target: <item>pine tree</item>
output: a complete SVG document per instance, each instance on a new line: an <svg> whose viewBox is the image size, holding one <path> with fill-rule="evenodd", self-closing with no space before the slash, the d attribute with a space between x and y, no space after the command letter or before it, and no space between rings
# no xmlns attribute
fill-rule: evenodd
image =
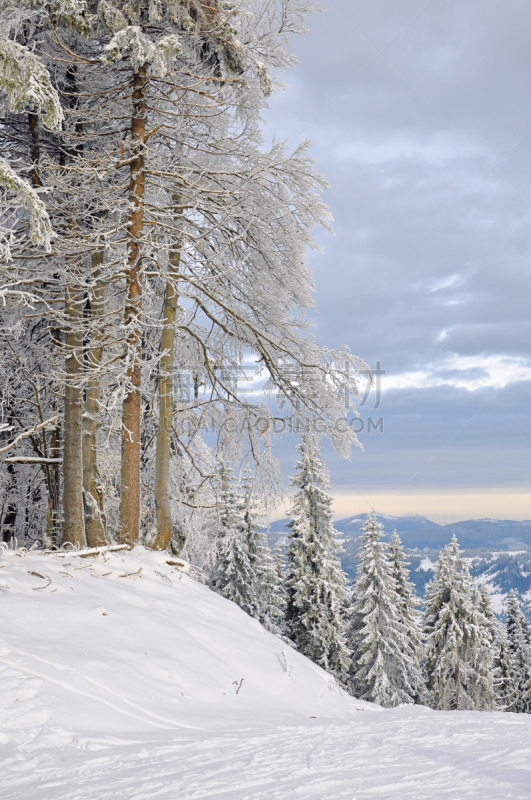
<svg viewBox="0 0 531 800"><path fill-rule="evenodd" d="M488 591L483 583L478 589L474 587L472 591L472 598L473 618L478 626L479 642L475 656L475 664L478 677L473 688L473 694L476 710L491 710L495 708L496 702L496 696L494 686L493 659L493 646L495 635L496 620Z"/></svg>
<svg viewBox="0 0 531 800"><path fill-rule="evenodd" d="M419 693L421 678L415 663L416 655L407 636L412 633L400 619L405 606L405 598L399 595L387 547L382 540L383 527L372 512L363 527L362 542L358 558L358 564L351 609L351 618L348 641L352 651L351 676L351 687L354 694L364 699L388 707L414 702ZM407 577L404 565L399 561L404 593L408 594Z"/></svg>
<svg viewBox="0 0 531 800"><path fill-rule="evenodd" d="M332 499L325 491L328 486L328 477L314 436L306 432L299 446L300 457L292 483L297 489L290 512L287 579L286 583L287 599L286 622L288 635L300 651L335 676L341 684L347 679L349 656L345 638L347 597L346 580L338 555L339 549L332 521Z"/></svg>
<svg viewBox="0 0 531 800"><path fill-rule="evenodd" d="M250 473L246 473L243 490L243 512L242 529L244 542L249 558L251 572L249 590L255 601L255 617L271 632L277 634L281 633L279 623L283 616L281 590L278 585L274 561L266 536L258 522L258 516L253 506L253 487Z"/></svg>
<svg viewBox="0 0 531 800"><path fill-rule="evenodd" d="M258 516L253 506L252 481L249 472L245 477L242 491L238 494L234 477L226 463L220 464L221 495L220 499L217 554L210 585L222 595L236 603L248 614L261 622L267 630L275 634L282 634L285 600L283 594L283 581L279 577L266 537L258 522Z"/></svg>
<svg viewBox="0 0 531 800"><path fill-rule="evenodd" d="M513 711L518 699L518 683L516 665L516 661L508 640L506 628L503 624L498 623L493 648L493 680L496 699L496 707L502 711Z"/></svg>
<svg viewBox="0 0 531 800"><path fill-rule="evenodd" d="M222 461L219 470L221 485L217 542L217 556L211 579L211 588L236 603L249 615L258 618L260 614L259 600L256 595L256 576L251 564L244 518L244 508L238 497L232 472L226 462Z"/></svg>
<svg viewBox="0 0 531 800"><path fill-rule="evenodd" d="M277 635L283 635L285 631L285 598L283 568L281 574L279 574L276 556L271 553L266 539L263 549L261 576L261 596L262 616L260 620L266 629Z"/></svg>
<svg viewBox="0 0 531 800"><path fill-rule="evenodd" d="M486 626L487 633L491 646L493 646L497 635L498 626L498 622L494 613L490 596L486 585L483 582L479 587L479 597L477 602L479 610L484 618Z"/></svg>
<svg viewBox="0 0 531 800"><path fill-rule="evenodd" d="M273 572L270 584L271 588L269 596L269 616L273 623L278 629L281 635L285 636L286 632L286 607L287 603L286 592L286 573L281 543L277 542L273 556L272 568Z"/></svg>
<svg viewBox="0 0 531 800"><path fill-rule="evenodd" d="M450 544L443 549L437 562L434 579L428 587L425 600L425 618L426 652L425 667L431 703L435 709L488 709L494 706L494 692L492 684L492 659L487 630L487 621L474 601L468 567L462 558L455 534Z"/></svg>
<svg viewBox="0 0 531 800"><path fill-rule="evenodd" d="M390 557L393 576L399 600L399 621L404 627L404 648L410 659L405 665L407 672L407 681L413 690L412 698L417 702L421 702L425 691L425 684L420 665L423 659L424 651L421 632L416 620L416 599L414 591L414 585L410 582L408 566L399 535L395 530L392 536L390 546Z"/></svg>
<svg viewBox="0 0 531 800"><path fill-rule="evenodd" d="M507 620L506 625L508 642L515 661L517 688L517 696L512 710L521 713L531 713L531 699L528 695L531 684L531 651L530 647L531 635L529 624L520 607L515 591L511 589L507 603Z"/></svg>

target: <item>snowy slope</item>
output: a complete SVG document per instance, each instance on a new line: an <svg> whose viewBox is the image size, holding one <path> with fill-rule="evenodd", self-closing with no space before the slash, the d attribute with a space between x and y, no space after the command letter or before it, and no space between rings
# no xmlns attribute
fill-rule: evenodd
<svg viewBox="0 0 531 800"><path fill-rule="evenodd" d="M444 713L409 707L385 711L347 697L324 672L265 631L238 608L166 564L166 555L137 550L92 559L6 552L0 559L0 752L3 798L10 800L138 800L190 800L194 798L348 800L378 797L396 800L437 798L531 798L531 717L510 714Z"/></svg>
<svg viewBox="0 0 531 800"><path fill-rule="evenodd" d="M283 724L297 724L311 715L338 720L349 718L349 703L330 676L263 629L241 609L165 563L167 556L138 548L132 552L110 554L104 558L58 557L35 553L3 555L0 583L10 587L1 592L0 637L0 676L31 687L39 687L34 699L25 701L39 720L47 718L50 725L79 733L99 732L111 735L123 735L141 731L214 728L236 724L269 724L271 717Z"/></svg>

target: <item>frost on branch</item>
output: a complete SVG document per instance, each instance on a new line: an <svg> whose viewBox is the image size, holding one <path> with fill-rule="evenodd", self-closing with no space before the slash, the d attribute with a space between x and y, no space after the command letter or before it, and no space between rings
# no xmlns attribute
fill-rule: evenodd
<svg viewBox="0 0 531 800"><path fill-rule="evenodd" d="M50 250L50 241L52 234L51 224L44 204L36 192L25 179L21 178L9 165L5 160L0 158L0 184L7 191L12 191L16 193L20 204L28 209L30 213L30 237L32 242L43 246L46 250ZM4 244L3 251L4 260L9 259L9 252Z"/></svg>
<svg viewBox="0 0 531 800"><path fill-rule="evenodd" d="M256 71L259 81L261 89L265 97L268 97L272 94L273 86L270 74L267 68L261 63L257 62L256 67Z"/></svg>
<svg viewBox="0 0 531 800"><path fill-rule="evenodd" d="M83 0L55 0L51 5L52 12L60 17L64 22L84 35L90 34L90 20L87 13L87 3Z"/></svg>
<svg viewBox="0 0 531 800"><path fill-rule="evenodd" d="M109 43L104 47L105 53L102 59L105 63L112 64L117 62L123 57L123 53L129 51L129 58L135 71L146 64L151 64L151 74L162 78L167 72L169 63L172 57L181 51L181 46L177 36L173 34L169 35L154 43L146 36L138 26L129 26L116 32Z"/></svg>
<svg viewBox="0 0 531 800"><path fill-rule="evenodd" d="M120 10L106 0L101 0L98 6L98 14L104 21L107 27L113 34L124 29L129 25L125 17Z"/></svg>
<svg viewBox="0 0 531 800"><path fill-rule="evenodd" d="M45 125L53 129L59 127L63 119L63 113L58 96L51 84L48 72L45 67L35 55L17 43L0 37L0 87L6 91L9 97L9 109L14 112L21 112L25 109L29 109L39 113Z"/></svg>

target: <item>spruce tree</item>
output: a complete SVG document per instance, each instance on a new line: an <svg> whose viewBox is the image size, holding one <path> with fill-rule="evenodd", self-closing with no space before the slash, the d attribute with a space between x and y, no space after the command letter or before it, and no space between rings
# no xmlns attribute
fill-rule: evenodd
<svg viewBox="0 0 531 800"><path fill-rule="evenodd" d="M401 621L405 598L399 595L387 548L382 539L383 527L372 512L363 527L362 543L358 557L358 564L351 609L351 618L348 641L352 649L351 686L353 693L363 699L389 707L404 703L412 703L418 696L420 689L420 676L415 664L416 654L411 648L406 624ZM406 574L402 572L403 563L401 569L406 596L408 591Z"/></svg>
<svg viewBox="0 0 531 800"><path fill-rule="evenodd" d="M426 651L425 668L431 705L439 709L491 709L494 704L494 692L492 682L492 661L487 622L473 596L468 566L462 558L455 534L451 542L441 552L436 566L434 579L428 587L425 600L425 619Z"/></svg>
<svg viewBox="0 0 531 800"><path fill-rule="evenodd" d="M493 679L497 710L505 711L514 711L519 698L519 691L515 658L508 641L506 627L498 622L493 648Z"/></svg>
<svg viewBox="0 0 531 800"><path fill-rule="evenodd" d="M531 634L528 621L521 610L515 591L511 589L507 603L507 618L506 625L508 642L515 661L517 688L517 696L512 710L521 713L531 713L531 699L528 695L531 687L531 650L530 646Z"/></svg>
<svg viewBox="0 0 531 800"><path fill-rule="evenodd" d="M483 582L479 587L479 591L478 606L481 613L484 618L488 637L492 647L493 646L497 635L498 626L498 622L494 613L490 596L486 585Z"/></svg>
<svg viewBox="0 0 531 800"><path fill-rule="evenodd" d="M421 631L416 620L416 599L413 585L409 578L408 562L406 560L400 538L396 530L392 534L390 546L390 557L393 576L399 600L398 609L400 623L404 626L403 641L404 650L408 655L410 660L406 661L404 665L407 673L407 680L413 691L412 698L417 702L421 702L425 692L425 684L421 669L424 651Z"/></svg>
<svg viewBox="0 0 531 800"><path fill-rule="evenodd" d="M273 554L272 571L270 578L269 608L268 615L273 625L277 628L281 635L286 636L286 607L287 603L286 594L286 573L283 556L282 545L278 541Z"/></svg>
<svg viewBox="0 0 531 800"><path fill-rule="evenodd" d="M219 470L219 474L221 486L219 510L219 520L217 536L217 555L211 579L211 588L236 603L249 615L258 618L260 614L260 606L256 591L256 577L249 554L244 508L235 486L235 479L229 466L222 460Z"/></svg>
<svg viewBox="0 0 531 800"><path fill-rule="evenodd" d="M285 602L283 584L283 575L279 575L265 535L258 522L258 516L253 505L252 482L250 474L246 474L242 490L238 492L232 472L227 463L221 462L219 470L221 489L218 513L217 552L211 579L212 588L241 607L246 613L260 621L268 631L278 635L282 634Z"/></svg>
<svg viewBox="0 0 531 800"><path fill-rule="evenodd" d="M340 550L332 522L332 499L325 491L328 486L328 478L324 464L320 456L316 438L307 432L299 445L300 456L292 483L298 490L294 496L290 514L286 588L287 596L286 625L288 635L301 652L335 676L341 684L347 680L349 656L345 638L347 597L346 580L338 555Z"/></svg>
<svg viewBox="0 0 531 800"><path fill-rule="evenodd" d="M283 586L278 583L275 563L265 534L259 523L259 518L253 504L253 487L250 473L246 473L243 489L243 509L242 528L244 545L248 554L251 573L249 577L249 593L253 595L255 602L255 611L254 615L271 633L281 634L281 624L284 614Z"/></svg>
<svg viewBox="0 0 531 800"><path fill-rule="evenodd" d="M267 540L265 540L262 563L261 578L262 615L261 622L272 633L279 635L285 635L285 604L284 571L281 563L279 573L277 558L278 554L273 555L268 547Z"/></svg>

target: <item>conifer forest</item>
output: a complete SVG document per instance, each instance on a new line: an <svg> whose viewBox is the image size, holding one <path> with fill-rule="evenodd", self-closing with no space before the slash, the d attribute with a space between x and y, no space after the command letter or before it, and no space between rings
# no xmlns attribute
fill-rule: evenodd
<svg viewBox="0 0 531 800"><path fill-rule="evenodd" d="M249 726L260 718L278 726L348 719L424 707L434 731L443 712L495 712L496 721L531 714L531 628L517 590L508 591L502 613L494 611L488 585L476 576L454 535L440 551L423 597L417 596L406 551L396 530L389 543L373 509L362 526L354 580L345 575L325 447L345 460L360 446L355 425L365 385L374 380L362 353L322 345L312 323L320 304L308 258L332 228L332 216L321 195L328 185L313 163L310 143L282 141L264 122L270 102L296 64L291 45L315 10L303 0L0 0L0 590L5 624L0 637L0 748L5 708L25 692L63 692L62 673L50 679L50 654L30 655L25 623L46 618L56 606L86 626L81 598L73 603L80 568L101 581L84 581L80 596L98 625L124 620L112 636L128 635L119 672L126 677L111 698L108 679L90 672L90 664L111 664L117 652L93 631L80 647L96 648L74 667L74 644L65 671L87 676L90 691L109 707L127 708L133 725L167 727ZM208 712L189 704L182 713L152 698L160 690L172 702L203 693L222 676ZM268 525L285 501L289 520L275 549L268 543ZM282 434L296 440L298 456L288 473L276 454ZM5 721L6 746L36 747L43 732L10 739L16 712ZM192 635L151 668L142 667L167 641ZM11 799L35 796L23 779L16 778ZM109 749L125 733L101 722ZM47 737L70 727L52 715ZM168 779L168 797L193 797ZM70 778L53 800L74 798ZM120 796L160 797L154 781L141 793ZM110 798L104 785L78 798ZM332 798L327 790L308 789L308 800ZM258 799L249 787L223 796ZM252 669L236 668L239 658L257 659ZM251 702L245 713L219 704ZM17 606L22 619L8 623ZM152 687L144 699L138 683Z"/></svg>

